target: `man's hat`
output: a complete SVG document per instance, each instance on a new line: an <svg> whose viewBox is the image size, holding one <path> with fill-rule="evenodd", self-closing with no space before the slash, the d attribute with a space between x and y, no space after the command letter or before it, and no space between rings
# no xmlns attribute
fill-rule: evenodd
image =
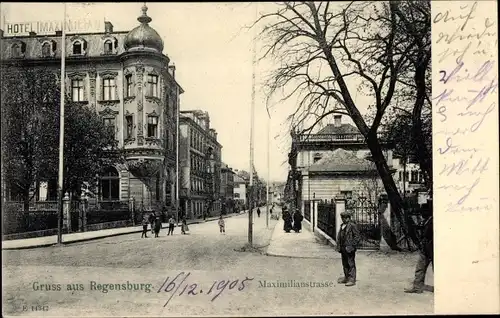
<svg viewBox="0 0 500 318"><path fill-rule="evenodd" d="M341 212L340 215L342 217L351 217L351 214L349 212L343 211L345 212Z"/></svg>

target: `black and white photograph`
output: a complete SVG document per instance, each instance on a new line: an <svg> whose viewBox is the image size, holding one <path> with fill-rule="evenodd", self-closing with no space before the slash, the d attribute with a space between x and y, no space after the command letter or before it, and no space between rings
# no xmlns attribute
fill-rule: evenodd
<svg viewBox="0 0 500 318"><path fill-rule="evenodd" d="M465 226L444 232L447 215L475 215L497 225L483 228L493 249L498 244L498 183L498 155L480 154L487 146L476 141L499 143L478 135L497 124L497 54L480 46L497 42L496 19L487 18L488 2L453 1L454 11L441 5L438 13L430 0L398 1L241 2L205 3L130 2L4 3L0 5L2 284L2 315L6 317L166 317L401 315L436 314L438 288L455 281L445 275L453 255L443 249L445 240L457 252L462 241L476 241ZM492 293L479 313L498 313L498 301ZM498 267L498 251L484 250L489 268ZM474 288L493 288L484 269ZM479 298L469 298L469 310L480 310ZM492 187L496 175L496 195L479 189ZM434 209L439 216L439 225L434 223ZM435 31L446 23L449 31ZM448 296L459 304L460 296ZM462 245L464 253L474 248Z"/></svg>

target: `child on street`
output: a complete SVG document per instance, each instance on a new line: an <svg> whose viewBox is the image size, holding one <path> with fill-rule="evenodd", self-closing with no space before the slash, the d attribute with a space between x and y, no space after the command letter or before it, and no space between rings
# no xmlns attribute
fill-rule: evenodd
<svg viewBox="0 0 500 318"><path fill-rule="evenodd" d="M221 215L218 221L219 229L220 227L220 231L221 235L223 232L225 235L225 222L222 215Z"/></svg>
<svg viewBox="0 0 500 318"><path fill-rule="evenodd" d="M175 221L172 216L171 218L170 216L169 221L169 227L167 235L173 235L173 233L175 225Z"/></svg>

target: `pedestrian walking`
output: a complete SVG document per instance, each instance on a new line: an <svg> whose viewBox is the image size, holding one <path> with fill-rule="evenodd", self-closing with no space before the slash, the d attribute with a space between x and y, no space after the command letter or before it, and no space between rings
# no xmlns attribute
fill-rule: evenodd
<svg viewBox="0 0 500 318"><path fill-rule="evenodd" d="M168 233L167 235L173 235L174 228L175 226L175 221L173 217L170 217L168 221L169 224Z"/></svg>
<svg viewBox="0 0 500 318"><path fill-rule="evenodd" d="M282 213L282 217L284 222L284 230L286 233L290 233L290 231L292 228L292 217L288 211L287 209L284 209Z"/></svg>
<svg viewBox="0 0 500 318"><path fill-rule="evenodd" d="M142 221L143 230L142 231L141 238L147 238L148 227L148 223L149 223L148 219L144 214Z"/></svg>
<svg viewBox="0 0 500 318"><path fill-rule="evenodd" d="M425 288L425 276L429 265L432 264L432 270L433 268L433 210L432 203L426 203L422 205L422 213L423 219L418 226L420 231L419 259L416 265L415 271L415 275L412 287L404 290L407 293L422 293Z"/></svg>
<svg viewBox="0 0 500 318"><path fill-rule="evenodd" d="M181 232L182 234L186 234L189 230L187 223L187 221L185 217L183 217L182 222L181 228Z"/></svg>
<svg viewBox="0 0 500 318"><path fill-rule="evenodd" d="M154 229L155 237L155 238L159 237L159 233L161 229L161 224L162 226L161 218L156 216L154 224L155 223Z"/></svg>
<svg viewBox="0 0 500 318"><path fill-rule="evenodd" d="M342 223L337 238L337 251L341 253L344 276L338 279L338 283L343 284L346 286L354 286L356 282L356 273L355 254L361 239L359 231L356 224L352 222L350 214L346 212L342 212L341 214Z"/></svg>
<svg viewBox="0 0 500 318"><path fill-rule="evenodd" d="M151 226L151 233L153 236L154 232L154 225L156 216L154 210L150 213L150 214L148 218L148 220Z"/></svg>
<svg viewBox="0 0 500 318"><path fill-rule="evenodd" d="M221 234L225 234L225 222L222 215L221 215L218 221L219 229L220 227L220 232Z"/></svg>
<svg viewBox="0 0 500 318"><path fill-rule="evenodd" d="M257 214L260 219L260 215L261 213L260 208L257 208Z"/></svg>
<svg viewBox="0 0 500 318"><path fill-rule="evenodd" d="M297 209L293 215L293 230L297 233L299 233L301 231L302 227L301 223L303 219L303 217L301 213Z"/></svg>

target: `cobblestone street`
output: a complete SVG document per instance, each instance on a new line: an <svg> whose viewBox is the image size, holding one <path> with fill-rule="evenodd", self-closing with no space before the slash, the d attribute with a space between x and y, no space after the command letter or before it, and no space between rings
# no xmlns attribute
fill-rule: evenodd
<svg viewBox="0 0 500 318"><path fill-rule="evenodd" d="M227 235L220 235L216 221L192 225L190 235L180 235L178 227L174 236L166 236L166 230L161 231L159 238L140 239L140 234L125 235L59 247L3 251L4 267L4 314L35 316L129 315L178 316L209 315L224 316L244 315L369 314L433 313L433 294L408 295L402 292L412 279L416 255L393 254L387 255L376 252L360 252L357 257L359 281L357 285L349 288L335 282L342 271L340 259L305 259L267 256L263 254L269 243L276 221L270 221L269 229L265 229L265 217L255 218L254 246L260 247L261 253L239 251L247 241L247 214L226 219ZM127 282L130 286L143 283L142 290L112 290L102 284L123 284L126 288ZM280 282L296 284L307 282L328 287L275 287ZM67 284L73 284L73 290L67 291Z"/></svg>

